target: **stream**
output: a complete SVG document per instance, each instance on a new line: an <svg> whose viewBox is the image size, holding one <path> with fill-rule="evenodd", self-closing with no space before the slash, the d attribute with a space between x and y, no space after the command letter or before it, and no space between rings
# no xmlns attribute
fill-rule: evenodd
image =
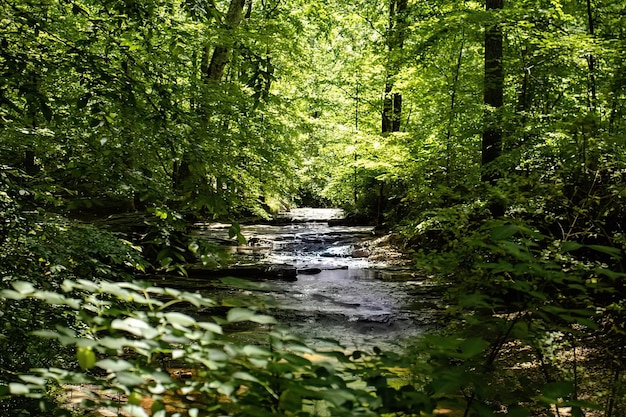
<svg viewBox="0 0 626 417"><path fill-rule="evenodd" d="M325 338L334 339L347 348L366 350L376 346L382 349L394 349L433 326L440 311L441 291L429 280L413 271L391 246L382 251L374 245L377 239L372 226L343 226L332 222L343 217L343 212L337 209L302 208L280 214L272 224L241 225L241 233L247 238L247 245L235 245L228 236L229 224L209 223L197 225L197 232L202 239L223 245L234 261L232 272L239 268L263 267L268 273L254 276L255 296L265 299L272 307L271 314L307 341L310 346L322 346ZM220 297L219 291L233 295L233 288L197 286L197 273L189 284L206 292L209 297ZM250 291L239 290L242 297Z"/></svg>

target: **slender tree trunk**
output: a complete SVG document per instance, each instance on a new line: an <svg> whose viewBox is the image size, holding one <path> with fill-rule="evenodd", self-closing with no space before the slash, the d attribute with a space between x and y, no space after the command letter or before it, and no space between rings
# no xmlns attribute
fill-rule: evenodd
<svg viewBox="0 0 626 417"><path fill-rule="evenodd" d="M399 132L401 127L402 111L402 95L398 92L393 92L394 86L394 78L400 72L401 58L399 55L403 48L406 35L406 20L407 16L408 0L389 0L389 23L387 35L387 52L388 56L386 72L386 79L383 98L382 121L381 131L383 134L391 132ZM379 191L377 207L377 225L382 225L384 220L384 208L386 204L386 199L384 193L384 181L379 181Z"/></svg>
<svg viewBox="0 0 626 417"><path fill-rule="evenodd" d="M461 41L452 80L452 83L450 87L450 104L448 121L448 125L446 131L446 165L445 180L446 184L450 184L450 177L452 169L452 148L451 144L453 123L455 118L456 110L456 98L459 78L463 59L464 43L464 31L461 34Z"/></svg>
<svg viewBox="0 0 626 417"><path fill-rule="evenodd" d="M397 92L393 94L393 107L392 130L394 132L398 132L400 131L402 111L402 95Z"/></svg>
<svg viewBox="0 0 626 417"><path fill-rule="evenodd" d="M500 109L503 105L503 92L504 82L502 61L503 57L503 39L500 24L495 23L489 25L485 31L484 66L484 79L483 94L486 107L482 141L482 160L483 172L482 177L483 181L493 183L498 179L499 175L496 170L490 166L502 153L502 134ZM503 0L486 0L486 11L497 11L503 9Z"/></svg>
<svg viewBox="0 0 626 417"><path fill-rule="evenodd" d="M595 59L594 55L591 52L587 57L588 68L589 74L589 102L588 106L591 112L595 112L597 104L596 82L596 78L595 74L596 70ZM586 3L587 9L588 27L589 35L594 38L595 35L595 31L593 13L592 7L591 0L587 0Z"/></svg>
<svg viewBox="0 0 626 417"><path fill-rule="evenodd" d="M25 172L30 175L33 175L37 173L36 156L33 148L28 147L23 154L23 167ZM39 107L34 99L27 100L26 109L27 120L33 132L37 129L37 116ZM32 90L33 95L39 91L39 80L36 74L30 74L30 84L29 86Z"/></svg>
<svg viewBox="0 0 626 417"><path fill-rule="evenodd" d="M589 117L581 127L580 157L581 177L586 179L590 170L588 154L589 144L589 139L595 137L597 133L597 125L596 121L597 111L596 72L596 61L593 53L589 53L586 57L588 68L588 85L587 104ZM593 12L591 0L586 0L586 6L588 25L588 32L590 37L594 39L595 32Z"/></svg>
<svg viewBox="0 0 626 417"><path fill-rule="evenodd" d="M392 95L391 92L393 87L393 83L388 76L385 86L385 90L383 100L382 122L381 131L383 133L387 133L392 131L393 105Z"/></svg>
<svg viewBox="0 0 626 417"><path fill-rule="evenodd" d="M406 16L408 5L408 0L390 0L389 7L389 24L387 36L388 59L386 80L383 98L382 121L381 131L384 133L400 131L402 112L402 96L399 92L392 93L394 85L394 77L399 73L399 61L397 56L403 47L406 34Z"/></svg>

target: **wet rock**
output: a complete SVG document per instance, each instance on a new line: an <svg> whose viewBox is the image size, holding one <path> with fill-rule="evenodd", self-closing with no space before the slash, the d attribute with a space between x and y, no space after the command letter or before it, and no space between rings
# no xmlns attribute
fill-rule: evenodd
<svg viewBox="0 0 626 417"><path fill-rule="evenodd" d="M332 227L333 226L370 226L375 224L375 220L368 217L368 216L360 214L351 214L343 218L339 218L333 219L328 220L328 225Z"/></svg>
<svg viewBox="0 0 626 417"><path fill-rule="evenodd" d="M324 302L333 300L332 297L327 296L322 294L316 293L311 295L311 298L318 301L322 301Z"/></svg>
<svg viewBox="0 0 626 417"><path fill-rule="evenodd" d="M353 250L351 246L346 245L334 246L328 248L319 254L321 257L325 257L329 258L330 257L343 258L350 257Z"/></svg>
<svg viewBox="0 0 626 417"><path fill-rule="evenodd" d="M253 280L273 279L287 281L297 281L297 269L290 265L276 264L274 265L251 265L235 266L219 269L191 268L187 271L190 278L211 279L215 278L232 277Z"/></svg>
<svg viewBox="0 0 626 417"><path fill-rule="evenodd" d="M270 265L265 268L265 273L272 277L273 277L288 281L297 281L297 268L290 265L285 265L277 264L275 265Z"/></svg>
<svg viewBox="0 0 626 417"><path fill-rule="evenodd" d="M353 251L351 255L354 258L366 258L370 256L370 251L366 249L362 248L358 248L354 250Z"/></svg>
<svg viewBox="0 0 626 417"><path fill-rule="evenodd" d="M297 272L298 274L307 275L315 275L320 273L323 271L319 268L305 268L303 269L298 269Z"/></svg>
<svg viewBox="0 0 626 417"><path fill-rule="evenodd" d="M271 241L267 239L262 239L257 237L253 237L247 240L249 241L247 242L248 246L259 247L272 247L272 241Z"/></svg>

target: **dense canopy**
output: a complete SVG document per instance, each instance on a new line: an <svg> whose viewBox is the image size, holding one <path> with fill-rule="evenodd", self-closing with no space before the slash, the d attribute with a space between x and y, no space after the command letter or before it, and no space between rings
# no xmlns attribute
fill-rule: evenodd
<svg viewBox="0 0 626 417"><path fill-rule="evenodd" d="M145 395L145 387L132 378L158 378L152 355L183 355L165 341L198 347L190 356L226 350L233 364L199 360L222 385L213 393L237 398L235 381L224 382L235 369L237 385L258 387L239 407L218 405L187 415L319 415L305 400L327 402L331 415L418 415L449 406L467 415L546 415L565 405L571 414L623 415L626 409L624 332L626 213L626 3L616 0L463 0L334 0L0 0L0 289L0 348L11 355L0 355L0 409L11 415L37 415L42 405L28 393L50 400L65 381L61 368L96 379L94 352L114 356L135 349L134 364L113 366L128 377L116 388ZM278 210L301 205L344 207L355 219L394 233L419 270L449 288L444 330L415 342L416 353L392 357L379 352L365 360L360 353L343 356L341 371L316 368L284 351L231 350L218 325L167 313L167 299L203 306L194 296L128 283L143 273L184 272L187 262L219 263L221 254L189 233L195 220L232 221L231 236L244 241L237 222L271 218ZM158 336L149 336L101 309L105 299L111 310L146 323L160 323ZM107 345L95 333L130 328L136 338ZM268 325L271 317L251 314L253 309L232 312L226 323L249 320ZM104 220L114 214L137 223L122 234ZM199 343L190 328L203 330L220 348ZM402 367L409 375L388 384L385 371ZM251 371L260 362L274 360L277 367L259 375ZM345 382L356 378L370 388L367 396ZM271 385L278 374L289 374L284 391ZM258 388L270 390L276 401L267 406ZM529 376L515 374L524 363L533 365ZM40 377L23 377L34 368L47 369ZM332 393L320 394L321 386L332 387ZM153 415L166 415L157 405Z"/></svg>

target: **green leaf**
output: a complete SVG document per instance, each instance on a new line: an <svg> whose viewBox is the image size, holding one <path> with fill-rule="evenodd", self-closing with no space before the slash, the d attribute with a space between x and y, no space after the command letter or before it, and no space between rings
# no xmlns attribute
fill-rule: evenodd
<svg viewBox="0 0 626 417"><path fill-rule="evenodd" d="M285 353L280 357L285 360L289 363L298 367L300 367L304 368L312 365L311 361L304 357L290 353Z"/></svg>
<svg viewBox="0 0 626 417"><path fill-rule="evenodd" d="M228 234L229 238L231 238L231 239L236 236L240 233L240 226L238 223L234 223L229 227Z"/></svg>
<svg viewBox="0 0 626 417"><path fill-rule="evenodd" d="M138 405L128 404L121 408L122 413L123 411L123 415L131 417L150 417L142 407Z"/></svg>
<svg viewBox="0 0 626 417"><path fill-rule="evenodd" d="M219 334L223 334L223 332L222 327L215 323L205 322L199 322L198 325L199 327L212 333Z"/></svg>
<svg viewBox="0 0 626 417"><path fill-rule="evenodd" d="M146 380L143 378L134 374L134 373L124 371L116 373L116 378L121 385L130 386L135 386L145 384Z"/></svg>
<svg viewBox="0 0 626 417"><path fill-rule="evenodd" d="M10 383L9 386L9 390L12 395L26 395L30 393L30 390L28 385L17 383Z"/></svg>
<svg viewBox="0 0 626 417"><path fill-rule="evenodd" d="M255 314L252 318L249 319L249 321L254 322L260 324L276 324L277 320L273 317L268 315Z"/></svg>
<svg viewBox="0 0 626 417"><path fill-rule="evenodd" d="M465 358L470 358L479 354L483 352L490 344L482 338L471 338L465 340L461 345L461 350Z"/></svg>
<svg viewBox="0 0 626 417"><path fill-rule="evenodd" d="M332 404L336 406L340 406L344 404L349 401L354 401L357 399L352 392L347 390L339 389L331 389L325 390L322 394L323 398L328 401Z"/></svg>
<svg viewBox="0 0 626 417"><path fill-rule="evenodd" d="M236 237L239 244L243 245L247 243L246 239L241 232L241 228L239 224L239 223L234 222L229 228L228 232L229 238L233 238Z"/></svg>
<svg viewBox="0 0 626 417"><path fill-rule="evenodd" d="M111 328L128 332L134 335L144 337L147 339L152 339L158 335L158 331L151 326L147 323L141 320L133 318L127 318L123 320L115 319L111 324Z"/></svg>
<svg viewBox="0 0 626 417"><path fill-rule="evenodd" d="M517 233L521 229L515 225L504 225L496 227L491 230L491 238L494 240L503 240L508 239Z"/></svg>
<svg viewBox="0 0 626 417"><path fill-rule="evenodd" d="M43 387L46 383L46 379L38 376L30 375L20 375L19 378L23 381L27 383L37 385Z"/></svg>
<svg viewBox="0 0 626 417"><path fill-rule="evenodd" d="M167 321L172 324L186 327L190 327L196 325L196 320L189 316L185 314L176 312L169 312L164 314Z"/></svg>
<svg viewBox="0 0 626 417"><path fill-rule="evenodd" d="M279 407L283 410L293 412L299 412L302 408L302 397L297 393L291 390L287 389L287 390L283 391L279 399Z"/></svg>
<svg viewBox="0 0 626 417"><path fill-rule="evenodd" d="M520 407L510 407L507 412L506 415L508 417L528 417L530 414L530 410L526 408Z"/></svg>
<svg viewBox="0 0 626 417"><path fill-rule="evenodd" d="M265 286L261 283L248 280L240 278L232 277L225 277L219 279L223 284L235 287L241 289L245 289L256 290L263 289Z"/></svg>
<svg viewBox="0 0 626 417"><path fill-rule="evenodd" d="M458 302L460 307L471 309L480 308L493 308L493 299L486 294L474 293L460 296Z"/></svg>
<svg viewBox="0 0 626 417"><path fill-rule="evenodd" d="M272 355L271 351L268 350L264 348L254 345L247 345L243 347L242 351L248 356L264 357L268 357Z"/></svg>
<svg viewBox="0 0 626 417"><path fill-rule="evenodd" d="M621 272L617 272L604 268L599 267L594 269L594 272L598 274L599 275L604 275L609 278L612 279L626 278L626 273Z"/></svg>
<svg viewBox="0 0 626 417"><path fill-rule="evenodd" d="M497 245L502 249L508 254L513 256L519 260L528 260L532 259L532 255L529 254L526 248L522 245L518 243L503 240Z"/></svg>
<svg viewBox="0 0 626 417"><path fill-rule="evenodd" d="M133 367L131 363L124 360L105 359L97 362L96 361L95 365L103 369L114 372L124 371Z"/></svg>
<svg viewBox="0 0 626 417"><path fill-rule="evenodd" d="M82 338L76 338L74 344L75 342L76 346L81 347L93 348L97 346L97 342L96 341L92 339Z"/></svg>
<svg viewBox="0 0 626 417"><path fill-rule="evenodd" d="M575 251L585 246L577 242L569 241L563 241L561 244L561 248L563 252Z"/></svg>
<svg viewBox="0 0 626 417"><path fill-rule="evenodd" d="M622 255L622 250L619 248L601 245L588 245L586 246L598 252L603 253L609 255L613 258L618 259L620 259Z"/></svg>
<svg viewBox="0 0 626 417"><path fill-rule="evenodd" d="M228 322L235 322L248 321L252 319L256 314L255 312L244 308L235 307L228 311L226 318Z"/></svg>
<svg viewBox="0 0 626 417"><path fill-rule="evenodd" d="M17 281L12 283L13 288L19 293L25 295L34 293L36 290L34 286L31 283L23 281Z"/></svg>
<svg viewBox="0 0 626 417"><path fill-rule="evenodd" d="M1 292L0 290L0 294L3 298L15 300L21 300L26 298L27 296L19 292L12 290L2 290Z"/></svg>
<svg viewBox="0 0 626 417"><path fill-rule="evenodd" d="M232 375L233 378L239 380L253 382L259 382L259 380L248 372L234 372Z"/></svg>
<svg viewBox="0 0 626 417"><path fill-rule="evenodd" d="M574 385L569 381L560 381L558 382L548 383L542 388L542 392L545 397L549 399L554 401L565 398L574 392Z"/></svg>
<svg viewBox="0 0 626 417"><path fill-rule="evenodd" d="M191 242L188 246L189 251L193 254L197 254L197 253L200 248L200 246L195 242Z"/></svg>
<svg viewBox="0 0 626 417"><path fill-rule="evenodd" d="M48 339L58 339L60 334L52 330L36 330L30 334L34 335L32 336L42 337Z"/></svg>
<svg viewBox="0 0 626 417"><path fill-rule="evenodd" d="M160 266L164 268L168 266L172 263L173 259L170 257L164 257L160 259L159 260Z"/></svg>
<svg viewBox="0 0 626 417"><path fill-rule="evenodd" d="M91 347L83 346L78 346L77 351L77 358L79 365L81 369L86 370L90 369L94 367L96 363L96 357L95 353Z"/></svg>

